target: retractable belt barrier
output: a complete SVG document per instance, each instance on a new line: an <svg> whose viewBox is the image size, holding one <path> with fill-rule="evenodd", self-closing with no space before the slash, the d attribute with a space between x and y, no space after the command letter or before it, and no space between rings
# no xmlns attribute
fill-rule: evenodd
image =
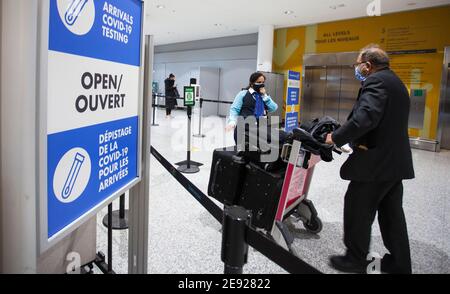
<svg viewBox="0 0 450 294"><path fill-rule="evenodd" d="M199 189L180 172L151 145L151 153L172 176L205 208L217 221L221 223L223 215L223 210L220 208L212 201Z"/></svg>
<svg viewBox="0 0 450 294"><path fill-rule="evenodd" d="M206 99L200 98L200 101L207 102L221 103L224 104L232 104L233 102L228 101L224 101L216 100Z"/></svg>
<svg viewBox="0 0 450 294"><path fill-rule="evenodd" d="M218 103L227 104L231 104L234 103L230 101L226 101L216 100L200 98L199 100L202 102L209 102ZM155 97L159 97L164 98L169 97L174 98L180 100L184 100L184 97L179 97L167 96L162 94L158 94L154 93ZM154 103L154 106L158 104L156 103Z"/></svg>
<svg viewBox="0 0 450 294"><path fill-rule="evenodd" d="M198 122L199 120L198 130L198 134L195 134L192 136L201 138L205 137L205 134L202 134L202 122L203 116L202 118L203 103L206 102L213 103L226 104L230 105L234 103L230 101L225 101L209 99L199 98L199 115ZM155 122L154 120L156 115L155 116L156 107L160 106L157 101L156 97L160 97L164 98L166 97L170 97L181 100L184 100L184 97L178 97L168 96L161 94L153 93L153 101L152 105L153 111L153 121L152 126L158 126Z"/></svg>
<svg viewBox="0 0 450 294"><path fill-rule="evenodd" d="M301 274L321 274L321 272L296 256L287 251L282 247L271 240L262 233L247 225L246 228L245 241L251 246L271 260L290 273ZM151 153L172 176L205 208L216 220L222 224L223 222L224 211L218 206L206 195L180 172L151 145Z"/></svg>

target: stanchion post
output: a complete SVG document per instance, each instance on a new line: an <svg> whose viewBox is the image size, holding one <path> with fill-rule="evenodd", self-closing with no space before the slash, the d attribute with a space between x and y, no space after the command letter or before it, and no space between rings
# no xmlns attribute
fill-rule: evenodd
<svg viewBox="0 0 450 294"><path fill-rule="evenodd" d="M188 174L196 173L200 171L199 166L203 165L202 163L191 161L191 139L192 133L191 128L192 106L195 106L195 88L191 86L184 86L184 106L187 107L187 160L176 163L179 167L178 166L177 170L183 173L190 173Z"/></svg>
<svg viewBox="0 0 450 294"><path fill-rule="evenodd" d="M112 212L112 229L115 230L121 230L128 229L129 225L128 224L128 210L125 209L125 194L122 194L119 199L119 210L116 210ZM108 228L109 226L109 212L103 219L103 225Z"/></svg>
<svg viewBox="0 0 450 294"><path fill-rule="evenodd" d="M125 219L125 196L123 193L120 197L119 202L120 200L119 205L119 218L121 219Z"/></svg>
<svg viewBox="0 0 450 294"><path fill-rule="evenodd" d="M200 170L198 166L202 164L192 161L191 160L191 126L192 108L191 106L187 106L187 125L188 123L187 132L187 160L177 163L178 167L177 170L183 173L196 173L200 171Z"/></svg>
<svg viewBox="0 0 450 294"><path fill-rule="evenodd" d="M112 273L112 212L113 206L111 202L108 206L108 241L107 239L108 245L107 243L108 251L107 263L108 269L108 273Z"/></svg>
<svg viewBox="0 0 450 294"><path fill-rule="evenodd" d="M200 98L199 101L200 105L199 103L199 132L200 133L192 135L195 137L199 137L202 138L206 136L203 134L202 133L202 110L203 102L203 98Z"/></svg>
<svg viewBox="0 0 450 294"><path fill-rule="evenodd" d="M156 93L153 93L152 96L152 126L159 126L159 124L156 124L155 121L156 113L157 101L157 97L158 97Z"/></svg>
<svg viewBox="0 0 450 294"><path fill-rule="evenodd" d="M222 242L221 259L224 263L224 274L243 274L243 266L247 263L248 251L248 245L246 241L246 236L247 226L249 225L251 216L250 212L239 206L226 206L224 210L224 214L222 226Z"/></svg>
<svg viewBox="0 0 450 294"><path fill-rule="evenodd" d="M191 133L191 123L192 111L192 107L188 105L187 110L188 123L187 134L187 168L190 169L191 145L191 137L190 139Z"/></svg>

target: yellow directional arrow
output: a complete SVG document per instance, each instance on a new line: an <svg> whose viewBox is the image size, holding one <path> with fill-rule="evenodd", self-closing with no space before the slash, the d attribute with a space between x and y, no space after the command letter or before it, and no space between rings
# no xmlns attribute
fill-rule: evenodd
<svg viewBox="0 0 450 294"><path fill-rule="evenodd" d="M285 64L300 45L300 44L299 40L293 40L287 44L286 45L287 39L287 29L281 29L277 30L277 40L276 45L274 48L273 60L276 65L280 67L281 67Z"/></svg>

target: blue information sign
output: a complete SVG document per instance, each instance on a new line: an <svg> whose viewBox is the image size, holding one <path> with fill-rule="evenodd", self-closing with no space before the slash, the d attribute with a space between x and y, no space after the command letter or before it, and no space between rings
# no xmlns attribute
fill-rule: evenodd
<svg viewBox="0 0 450 294"><path fill-rule="evenodd" d="M287 93L286 94L286 104L285 127L285 131L290 132L294 128L298 127L298 111L295 110L295 107L299 105L300 87L300 73L293 71L288 71Z"/></svg>
<svg viewBox="0 0 450 294"><path fill-rule="evenodd" d="M50 0L49 21L47 117L47 238L52 238L124 188L138 178L139 106L139 88L141 59L142 1L135 0Z"/></svg>

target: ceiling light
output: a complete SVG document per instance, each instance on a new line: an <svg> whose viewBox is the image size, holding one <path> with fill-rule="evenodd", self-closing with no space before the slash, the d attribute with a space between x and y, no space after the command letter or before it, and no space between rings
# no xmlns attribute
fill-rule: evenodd
<svg viewBox="0 0 450 294"><path fill-rule="evenodd" d="M288 11L284 11L284 14L289 15L294 13L294 11L290 10L286 10Z"/></svg>
<svg viewBox="0 0 450 294"><path fill-rule="evenodd" d="M343 8L347 6L346 5L342 3L341 4L329 6L329 8L335 10L339 8Z"/></svg>
<svg viewBox="0 0 450 294"><path fill-rule="evenodd" d="M161 9L165 8L165 6L163 5L157 5L156 8Z"/></svg>

